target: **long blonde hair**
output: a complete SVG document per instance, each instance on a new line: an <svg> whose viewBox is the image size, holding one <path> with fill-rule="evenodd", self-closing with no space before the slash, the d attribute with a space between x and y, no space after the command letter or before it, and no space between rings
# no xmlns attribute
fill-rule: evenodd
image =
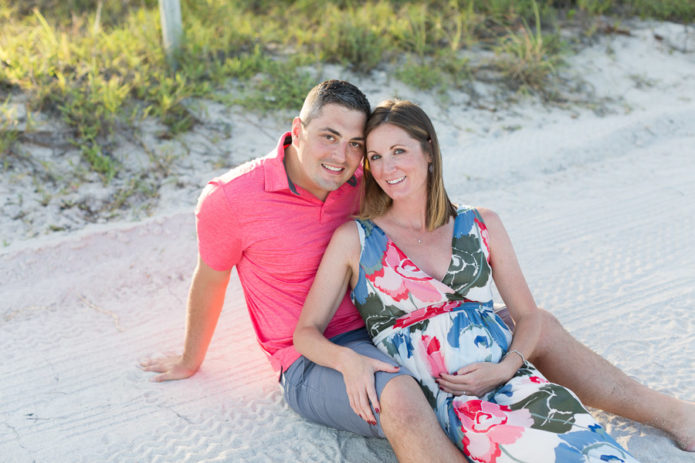
<svg viewBox="0 0 695 463"><path fill-rule="evenodd" d="M406 100L393 99L381 102L374 110L368 119L365 130L365 138L375 129L384 124L391 124L404 130L414 139L420 142L423 152L430 154L432 161L428 173L426 223L427 230L431 231L447 223L450 217L456 217L456 208L450 200L444 187L442 171L442 160L438 140L432 122L423 110L414 103ZM367 155L363 159L363 169L364 173L362 185L360 210L358 215L359 219L372 219L384 215L391 206L392 200L379 186L371 173Z"/></svg>

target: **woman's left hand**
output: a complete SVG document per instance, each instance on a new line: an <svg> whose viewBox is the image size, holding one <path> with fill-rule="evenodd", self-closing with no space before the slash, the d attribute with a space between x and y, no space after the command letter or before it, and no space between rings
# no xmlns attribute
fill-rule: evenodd
<svg viewBox="0 0 695 463"><path fill-rule="evenodd" d="M468 365L460 369L454 374L447 374L443 373L436 380L441 390L456 395L464 395L480 397L497 387L511 378L515 372L510 370L508 365L501 363L480 362Z"/></svg>

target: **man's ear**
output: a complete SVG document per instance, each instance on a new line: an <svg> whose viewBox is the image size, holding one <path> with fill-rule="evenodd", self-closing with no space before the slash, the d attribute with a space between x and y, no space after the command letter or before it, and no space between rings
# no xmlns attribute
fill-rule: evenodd
<svg viewBox="0 0 695 463"><path fill-rule="evenodd" d="M299 139L303 129L302 121L301 121L300 117L295 117L292 122L291 134L292 138L292 145L296 147L298 146Z"/></svg>

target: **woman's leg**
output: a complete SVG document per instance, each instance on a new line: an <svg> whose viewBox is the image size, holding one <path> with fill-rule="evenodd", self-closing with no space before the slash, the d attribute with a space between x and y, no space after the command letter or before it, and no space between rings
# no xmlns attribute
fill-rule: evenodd
<svg viewBox="0 0 695 463"><path fill-rule="evenodd" d="M695 403L683 401L649 388L637 382L571 336L551 313L543 310L543 322L542 335L530 361L551 381L562 385L574 391L584 404L649 425L659 428L671 434L678 445L684 450L695 451Z"/></svg>
<svg viewBox="0 0 695 463"><path fill-rule="evenodd" d="M637 462L634 458L598 425L572 392L562 386L548 382L535 368L529 366L521 369L505 386L482 398L458 397L452 403L452 409L460 422L462 446L464 453L476 461L517 462L562 461L585 461L598 463L608 461Z"/></svg>

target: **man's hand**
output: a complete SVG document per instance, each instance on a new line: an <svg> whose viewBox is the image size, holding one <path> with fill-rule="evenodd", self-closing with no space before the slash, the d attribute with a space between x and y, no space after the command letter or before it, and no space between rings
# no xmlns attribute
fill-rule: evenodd
<svg viewBox="0 0 695 463"><path fill-rule="evenodd" d="M153 357L145 359L140 362L140 366L144 371L162 373L150 379L151 381L158 382L183 379L190 377L197 371L197 368L192 368L185 365L184 364L182 355L174 354L167 354L163 357Z"/></svg>
<svg viewBox="0 0 695 463"><path fill-rule="evenodd" d="M511 378L516 371L511 371L507 364L499 363L481 362L471 364L458 370L455 374L441 374L437 381L441 390L456 395L466 395L480 397L497 387Z"/></svg>
<svg viewBox="0 0 695 463"><path fill-rule="evenodd" d="M186 332L183 351L184 355L172 353L166 353L162 356L155 356L144 359L140 363L140 367L145 371L162 373L154 377L150 380L157 382L182 379L192 376L199 368L203 361L216 326L223 305L225 293L230 276L232 270L216 271L210 267L199 257L189 293L187 309Z"/></svg>
<svg viewBox="0 0 695 463"><path fill-rule="evenodd" d="M372 406L377 413L381 413L375 386L375 375L376 371L395 372L399 371L399 367L374 359L350 351L348 358L343 364L340 369L344 379L347 393L351 407L359 416L367 422L376 425L376 419L372 412Z"/></svg>

